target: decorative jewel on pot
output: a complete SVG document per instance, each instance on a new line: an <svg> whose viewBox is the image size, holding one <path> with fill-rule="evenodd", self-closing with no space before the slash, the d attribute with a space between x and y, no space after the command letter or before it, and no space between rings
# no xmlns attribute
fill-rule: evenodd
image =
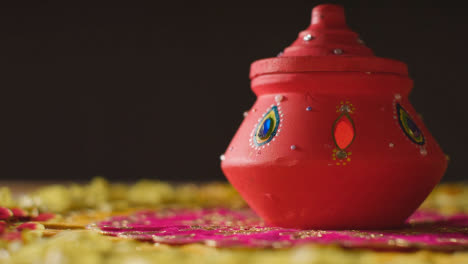
<svg viewBox="0 0 468 264"><path fill-rule="evenodd" d="M275 96L275 100L278 104L279 103L284 99L283 95L277 95Z"/></svg>
<svg viewBox="0 0 468 264"><path fill-rule="evenodd" d="M309 41L314 39L314 37L310 34L306 34L303 38L304 41Z"/></svg>
<svg viewBox="0 0 468 264"><path fill-rule="evenodd" d="M342 102L337 107L337 112L341 113L335 121L332 128L332 135L334 143L336 148L333 150L332 159L337 160L336 165L347 165L347 163L351 161L350 156L351 152L348 153L346 150L350 147L354 140L355 136L355 130L354 123L350 115L355 109L352 103L348 101Z"/></svg>
<svg viewBox="0 0 468 264"><path fill-rule="evenodd" d="M277 134L280 131L279 128L281 120L279 106L275 105L262 117L254 130L253 140L256 147L261 147L273 140L273 139Z"/></svg>
<svg viewBox="0 0 468 264"><path fill-rule="evenodd" d="M333 136L334 142L336 146L339 150L344 150L348 148L352 143L355 137L355 129L354 124L351 118L348 113L342 113L337 119L334 124L333 129Z"/></svg>
<svg viewBox="0 0 468 264"><path fill-rule="evenodd" d="M336 157L339 159L344 159L348 157L347 153L345 151L341 150L340 150L336 152Z"/></svg>
<svg viewBox="0 0 468 264"><path fill-rule="evenodd" d="M352 152L348 151L341 150L334 148L332 154L332 160L336 163L334 164L338 166L343 165L343 166L348 164L351 160L351 158Z"/></svg>
<svg viewBox="0 0 468 264"><path fill-rule="evenodd" d="M337 113L342 112L350 113L350 114L354 113L355 109L354 105L349 101L341 101L339 105L335 108L337 109L336 111Z"/></svg>
<svg viewBox="0 0 468 264"><path fill-rule="evenodd" d="M396 105L396 110L398 118L399 123L403 131L410 140L414 143L419 145L423 145L425 144L425 140L424 136L422 132L419 128L405 109L398 103Z"/></svg>
<svg viewBox="0 0 468 264"><path fill-rule="evenodd" d="M421 147L420 153L421 155L426 156L428 153L426 149L422 148Z"/></svg>
<svg viewBox="0 0 468 264"><path fill-rule="evenodd" d="M343 50L338 48L336 49L334 49L333 52L335 55L339 55L343 54Z"/></svg>

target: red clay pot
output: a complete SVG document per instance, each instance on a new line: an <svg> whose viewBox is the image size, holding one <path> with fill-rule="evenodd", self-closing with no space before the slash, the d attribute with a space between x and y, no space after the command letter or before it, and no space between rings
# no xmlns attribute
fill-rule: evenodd
<svg viewBox="0 0 468 264"><path fill-rule="evenodd" d="M343 8L335 5L321 5L313 8L311 27L299 33L299 38L279 56L254 62L251 67L252 89L258 98L254 105L248 112L243 122L222 158L222 169L228 179L252 208L269 224L283 227L329 229L354 229L391 228L401 226L427 196L444 174L447 164L446 157L408 100L408 95L412 87L412 81L408 76L406 65L401 62L376 57L346 25Z"/></svg>

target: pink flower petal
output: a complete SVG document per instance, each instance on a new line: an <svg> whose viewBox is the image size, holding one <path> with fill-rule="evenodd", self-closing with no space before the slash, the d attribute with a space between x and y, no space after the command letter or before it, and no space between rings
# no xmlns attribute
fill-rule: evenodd
<svg viewBox="0 0 468 264"><path fill-rule="evenodd" d="M8 208L4 207L0 207L0 220L7 220L13 216L13 212Z"/></svg>

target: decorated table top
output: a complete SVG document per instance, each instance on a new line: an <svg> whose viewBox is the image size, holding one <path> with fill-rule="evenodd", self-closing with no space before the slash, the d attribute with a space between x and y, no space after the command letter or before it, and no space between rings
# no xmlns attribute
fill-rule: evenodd
<svg viewBox="0 0 468 264"><path fill-rule="evenodd" d="M300 230L281 228L267 225L252 211L245 204L235 191L226 183L172 185L167 183L155 181L141 181L135 184L111 184L98 177L88 184L48 185L13 197L11 190L0 186L0 263L195 263L263 263L468 263L468 184L447 184L438 186L417 212L410 217L403 228L391 230Z"/></svg>

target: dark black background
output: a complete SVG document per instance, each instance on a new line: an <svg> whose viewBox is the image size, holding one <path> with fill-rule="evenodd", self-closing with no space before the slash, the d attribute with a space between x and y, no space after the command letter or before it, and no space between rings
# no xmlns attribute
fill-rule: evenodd
<svg viewBox="0 0 468 264"><path fill-rule="evenodd" d="M158 6L154 3L137 7L117 6L77 8L37 4L15 9L0 9L1 127L1 150L4 155L0 168L0 180L86 180L99 174L114 180L132 180L144 177L168 180L224 180L218 161L243 118L242 113L253 104L255 97L250 90L248 75L250 63L257 59L274 56L295 39L298 32L308 26L311 8L320 1L292 2L244 6L201 4L184 5L178 4ZM411 100L442 147L452 158L445 180L466 180L464 165L468 162L466 138L468 134L467 99L464 94L467 87L468 38L467 33L468 20L464 10L425 7L411 8L393 7L367 8L355 2L345 5L349 26L357 31L378 56L398 59L408 63L411 77L416 81Z"/></svg>

